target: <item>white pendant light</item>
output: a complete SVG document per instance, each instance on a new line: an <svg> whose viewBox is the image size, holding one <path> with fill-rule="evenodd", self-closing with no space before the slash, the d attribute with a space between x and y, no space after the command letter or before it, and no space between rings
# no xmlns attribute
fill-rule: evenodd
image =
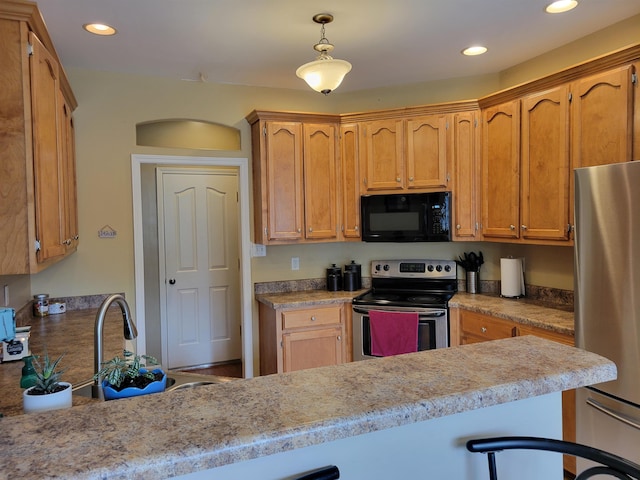
<svg viewBox="0 0 640 480"><path fill-rule="evenodd" d="M340 85L346 74L350 71L352 67L350 63L344 60L335 59L328 54L335 48L328 41L325 36L325 29L324 25L333 21L333 16L329 14L317 14L313 16L313 21L322 25L321 30L321 36L320 40L313 48L320 53L316 60L305 64L299 67L296 71L296 75L305 80L310 87L315 90L326 95L328 94Z"/></svg>

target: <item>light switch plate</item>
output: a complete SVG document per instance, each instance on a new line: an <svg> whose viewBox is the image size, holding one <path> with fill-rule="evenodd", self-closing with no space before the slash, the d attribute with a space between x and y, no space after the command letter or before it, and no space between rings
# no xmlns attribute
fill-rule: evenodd
<svg viewBox="0 0 640 480"><path fill-rule="evenodd" d="M292 257L291 260L291 270L296 271L300 269L300 261L299 257Z"/></svg>
<svg viewBox="0 0 640 480"><path fill-rule="evenodd" d="M266 256L266 246L261 244L252 244L252 246L251 253L252 257L262 257Z"/></svg>

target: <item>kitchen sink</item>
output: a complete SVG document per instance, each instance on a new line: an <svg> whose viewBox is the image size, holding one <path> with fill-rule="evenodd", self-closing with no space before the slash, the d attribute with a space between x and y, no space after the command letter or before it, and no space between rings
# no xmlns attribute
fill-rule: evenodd
<svg viewBox="0 0 640 480"><path fill-rule="evenodd" d="M205 385L224 383L231 381L238 380L237 378L212 375L205 375L174 371L168 371L167 376L166 392L197 387ZM71 394L85 397L104 400L102 389L94 384L93 380L89 380L73 385Z"/></svg>

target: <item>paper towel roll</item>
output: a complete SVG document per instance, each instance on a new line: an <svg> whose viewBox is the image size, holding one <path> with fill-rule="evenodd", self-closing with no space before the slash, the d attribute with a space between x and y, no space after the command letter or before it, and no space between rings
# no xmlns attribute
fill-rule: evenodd
<svg viewBox="0 0 640 480"><path fill-rule="evenodd" d="M524 258L500 258L501 274L501 295L504 297L517 297L524 296L525 292L524 279Z"/></svg>

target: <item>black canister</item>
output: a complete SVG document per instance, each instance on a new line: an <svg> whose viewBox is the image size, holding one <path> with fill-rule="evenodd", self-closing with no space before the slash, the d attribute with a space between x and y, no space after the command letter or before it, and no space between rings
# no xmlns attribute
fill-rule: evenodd
<svg viewBox="0 0 640 480"><path fill-rule="evenodd" d="M344 266L345 275L345 279L344 284L345 285L344 290L349 291L353 291L362 289L361 265L357 264L352 260L350 264ZM349 276L349 282L352 282L353 288L347 288L347 272L351 272Z"/></svg>
<svg viewBox="0 0 640 480"><path fill-rule="evenodd" d="M326 269L326 275L327 291L337 291L342 290L342 271L341 267L337 267L336 264L332 264L332 267Z"/></svg>
<svg viewBox="0 0 640 480"><path fill-rule="evenodd" d="M346 291L354 291L358 290L357 285L357 279L356 272L351 270L345 270L344 273L343 289Z"/></svg>

